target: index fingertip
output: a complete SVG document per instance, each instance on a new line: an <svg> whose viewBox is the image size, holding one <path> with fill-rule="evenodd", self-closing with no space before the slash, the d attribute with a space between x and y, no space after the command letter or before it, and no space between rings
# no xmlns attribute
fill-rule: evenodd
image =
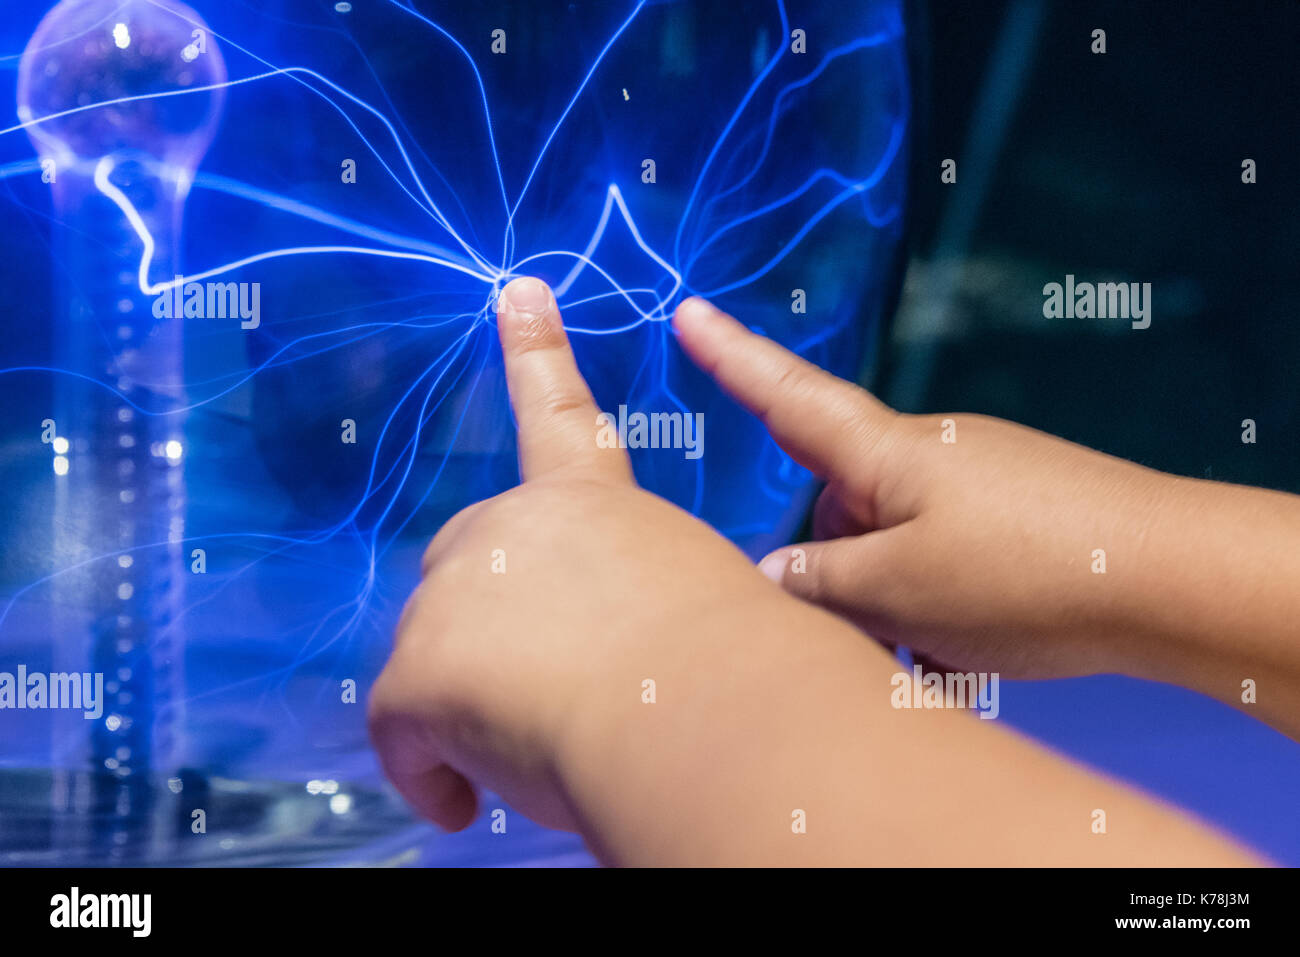
<svg viewBox="0 0 1300 957"><path fill-rule="evenodd" d="M685 330L696 328L714 320L723 313L706 300L698 296L691 296L681 301L675 309L673 317L673 327L680 333Z"/></svg>
<svg viewBox="0 0 1300 957"><path fill-rule="evenodd" d="M541 280L530 276L524 276L512 280L502 289L497 301L498 328L502 343L507 349L514 345L561 331L551 327L558 314L554 296L547 284Z"/></svg>
<svg viewBox="0 0 1300 957"><path fill-rule="evenodd" d="M681 345L696 363L707 372L711 372L738 331L744 331L740 323L703 298L693 295L682 301L674 311L673 328Z"/></svg>

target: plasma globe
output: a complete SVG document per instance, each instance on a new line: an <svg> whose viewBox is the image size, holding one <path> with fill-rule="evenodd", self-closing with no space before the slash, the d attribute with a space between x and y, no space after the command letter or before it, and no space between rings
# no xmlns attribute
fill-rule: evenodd
<svg viewBox="0 0 1300 957"><path fill-rule="evenodd" d="M22 421L6 433L15 503L5 515L28 560L8 559L0 583L0 645L34 671L106 674L106 716L91 735L70 724L32 734L31 763L109 767L119 778L214 766L242 776L356 775L367 761L362 713L346 696L377 673L424 543L452 513L518 482L515 442L494 325L496 295L513 276L538 275L553 286L583 372L644 487L700 515L754 556L792 537L810 501L813 479L681 355L667 321L681 298L699 294L823 367L852 378L869 362L898 274L910 108L903 18L898 0L464 4L65 0L43 17L5 12L3 53L19 121L0 131L0 171L9 240L49 251L44 262L4 273L13 301L48 305L41 333L7 337L0 388ZM638 443L637 422L657 430Z"/></svg>

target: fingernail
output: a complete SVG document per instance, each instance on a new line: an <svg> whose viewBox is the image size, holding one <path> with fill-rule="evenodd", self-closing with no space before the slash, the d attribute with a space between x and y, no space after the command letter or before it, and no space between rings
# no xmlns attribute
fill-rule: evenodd
<svg viewBox="0 0 1300 957"><path fill-rule="evenodd" d="M682 301L678 307L678 314L691 315L700 320L706 320L716 314L717 310L706 300L697 296L692 296Z"/></svg>
<svg viewBox="0 0 1300 957"><path fill-rule="evenodd" d="M537 316L547 311L552 301L552 295L548 286L540 280L532 277L521 277L510 282L503 290L501 296L501 308L519 314Z"/></svg>
<svg viewBox="0 0 1300 957"><path fill-rule="evenodd" d="M788 563L788 556L783 552L775 552L765 557L759 564L758 568L761 573L779 586L783 581L785 570Z"/></svg>

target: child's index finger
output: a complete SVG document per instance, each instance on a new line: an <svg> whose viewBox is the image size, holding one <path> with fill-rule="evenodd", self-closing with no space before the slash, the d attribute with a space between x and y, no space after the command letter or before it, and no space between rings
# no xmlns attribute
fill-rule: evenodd
<svg viewBox="0 0 1300 957"><path fill-rule="evenodd" d="M577 366L554 296L546 284L530 276L512 280L502 291L498 303L498 326L505 364L506 379L517 424L521 477L525 482L564 469L575 469L592 477L629 480L632 474L625 452L617 448L603 448L597 443L599 410Z"/></svg>
<svg viewBox="0 0 1300 957"><path fill-rule="evenodd" d="M829 373L769 339L756 334L703 299L692 297L680 303L673 318L678 340L689 357L726 392L757 416L767 427L778 444L797 461L822 478L839 478L885 467L878 457L869 454L877 439L888 427L897 414L864 390Z"/></svg>

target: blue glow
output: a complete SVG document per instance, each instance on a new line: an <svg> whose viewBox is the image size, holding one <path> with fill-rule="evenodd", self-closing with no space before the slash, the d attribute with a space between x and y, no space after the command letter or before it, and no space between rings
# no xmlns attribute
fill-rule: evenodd
<svg viewBox="0 0 1300 957"><path fill-rule="evenodd" d="M910 115L902 18L897 0L473 4L272 2L192 3L196 16L167 0L103 0L72 36L55 34L26 60L77 69L79 44L106 31L124 55L138 53L157 21L176 50L158 84L26 111L0 133L0 190L9 231L23 231L39 254L26 296L52 298L49 338L5 349L0 393L46 395L67 450L68 503L57 500L48 457L31 428L31 468L20 470L30 505L13 516L32 561L8 566L0 580L0 643L31 660L105 660L135 676L181 656L185 668L141 720L175 729L167 760L135 757L143 774L167 774L180 765L252 777L352 779L370 774L361 708L338 705L340 681L370 684L417 569L419 548L450 514L517 481L514 439L493 322L496 293L514 275L537 274L552 284L600 408L704 414L704 456L689 460L678 450L633 450L633 465L643 486L702 516L755 556L795 533L810 497L810 477L681 356L666 320L682 297L699 293L830 370L853 378L871 357L901 232ZM138 534L124 545L80 512L103 515L101 497L120 480L88 465L106 434L92 410L117 410L125 434L153 449L173 511L133 512ZM146 590L132 606L161 620L128 645L93 637L109 607L66 608L60 588L129 579ZM153 310L192 283L258 283L261 317L252 329L231 318L159 319ZM78 765L81 745L73 732L37 733L32 762ZM16 71L36 20L5 12L0 65ZM50 651L51 615L71 615L73 626ZM112 150L90 149L112 116ZM45 159L55 160L56 182L42 183ZM194 549L204 550L206 570L192 572ZM101 75L75 89L109 88Z"/></svg>

